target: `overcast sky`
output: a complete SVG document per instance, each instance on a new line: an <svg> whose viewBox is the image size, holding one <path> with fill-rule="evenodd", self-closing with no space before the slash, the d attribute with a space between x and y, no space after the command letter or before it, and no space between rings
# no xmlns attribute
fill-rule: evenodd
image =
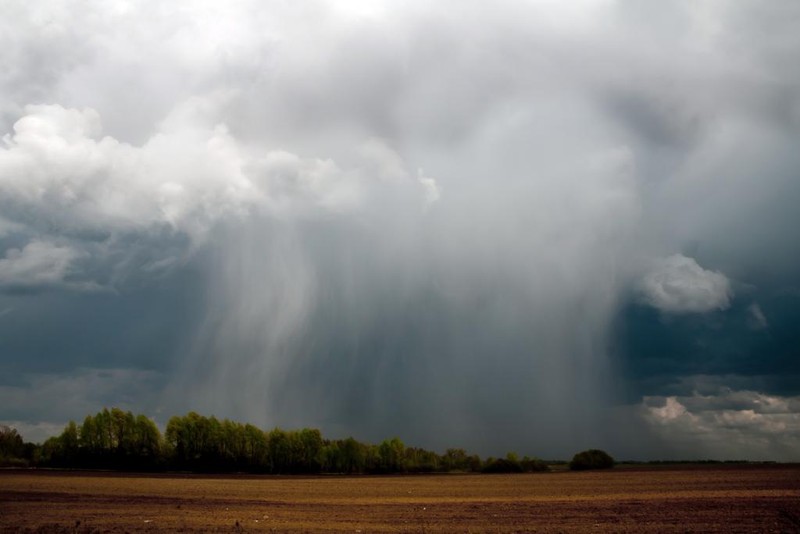
<svg viewBox="0 0 800 534"><path fill-rule="evenodd" d="M436 449L459 445L486 456L514 452L563 459L584 448L603 447L619 459L800 459L800 31L800 5L795 0L439 2L318 2L5 1L0 15L0 419L34 441L59 432L65 423L113 405L150 415L159 423L190 410L270 427L318 427L327 436L376 441L396 435L409 444Z"/></svg>

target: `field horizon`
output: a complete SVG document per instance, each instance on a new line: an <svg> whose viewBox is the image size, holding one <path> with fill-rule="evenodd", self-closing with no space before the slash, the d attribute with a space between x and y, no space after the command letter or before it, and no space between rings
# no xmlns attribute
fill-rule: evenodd
<svg viewBox="0 0 800 534"><path fill-rule="evenodd" d="M133 473L90 471L0 470L0 532L146 532L161 531L206 532L276 531L285 532L640 532L701 532L796 531L800 526L800 464L719 464L639 465L601 471L507 474L327 475L322 476L229 474Z"/></svg>

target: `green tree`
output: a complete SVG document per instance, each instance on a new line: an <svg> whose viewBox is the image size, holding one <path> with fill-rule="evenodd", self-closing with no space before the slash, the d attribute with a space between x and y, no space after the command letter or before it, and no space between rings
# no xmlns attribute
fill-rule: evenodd
<svg viewBox="0 0 800 534"><path fill-rule="evenodd" d="M288 433L276 427L268 435L268 444L270 472L275 473L286 473L290 471L292 460L292 451L290 438Z"/></svg>
<svg viewBox="0 0 800 534"><path fill-rule="evenodd" d="M126 412L118 408L105 409L93 416L89 415L84 420L78 431L79 436L78 441L79 453L76 461L78 466L126 469L151 469L162 461L163 443L161 435L155 423L144 415L135 416L131 411Z"/></svg>
<svg viewBox="0 0 800 534"><path fill-rule="evenodd" d="M79 446L79 434L77 425L74 421L70 421L60 435L52 437L45 441L42 448L43 461L47 464L55 466L72 467L77 465Z"/></svg>
<svg viewBox="0 0 800 534"><path fill-rule="evenodd" d="M244 428L245 450L246 460L249 470L262 471L268 469L268 461L269 455L267 435L260 429L250 424L246 424Z"/></svg>
<svg viewBox="0 0 800 534"><path fill-rule="evenodd" d="M70 460L76 458L79 448L79 434L77 424L73 421L69 421L60 438L61 444L61 449L65 459Z"/></svg>
<svg viewBox="0 0 800 534"><path fill-rule="evenodd" d="M136 421L134 415L129 411L126 412L119 408L113 407L110 411L110 420L111 452L113 456L113 462L118 466L125 466L134 454L137 448L136 439Z"/></svg>
<svg viewBox="0 0 800 534"><path fill-rule="evenodd" d="M79 430L79 443L82 450L91 455L95 455L99 453L101 449L99 444L100 442L95 421L93 416L87 415L82 424Z"/></svg>
<svg viewBox="0 0 800 534"><path fill-rule="evenodd" d="M297 435L297 439L299 443L299 456L297 459L299 469L304 472L319 472L323 462L323 439L319 430L306 428L299 431Z"/></svg>
<svg viewBox="0 0 800 534"><path fill-rule="evenodd" d="M488 458L482 470L487 473L520 473L524 471L519 461L516 453L509 452L505 458L493 459L495 458Z"/></svg>
<svg viewBox="0 0 800 534"><path fill-rule="evenodd" d="M543 461L537 458L525 456L520 462L523 471L528 472L542 472L549 471L549 466Z"/></svg>
<svg viewBox="0 0 800 534"><path fill-rule="evenodd" d="M150 419L141 414L135 417L134 430L134 454L137 459L137 463L142 466L152 467L159 463L161 459L163 439L159 430L155 423Z"/></svg>
<svg viewBox="0 0 800 534"><path fill-rule="evenodd" d="M615 461L609 454L602 450L594 449L590 449L575 454L569 465L570 470L579 470L602 469L614 467Z"/></svg>
<svg viewBox="0 0 800 534"><path fill-rule="evenodd" d="M363 473L366 469L367 447L353 438L349 436L347 439L337 442L336 453L333 470L336 472L349 473Z"/></svg>
<svg viewBox="0 0 800 534"><path fill-rule="evenodd" d="M186 416L171 418L168 423L165 435L167 445L176 467L201 471L219 470L223 465L223 454L224 450L222 426L215 417L208 418L190 411Z"/></svg>
<svg viewBox="0 0 800 534"><path fill-rule="evenodd" d="M379 445L378 450L380 470L384 472L391 472L393 473L405 471L405 446L399 438L395 437L389 440L385 440Z"/></svg>
<svg viewBox="0 0 800 534"><path fill-rule="evenodd" d="M15 429L5 425L0 425L0 466L5 465L14 466L27 465L26 452L26 446L22 438Z"/></svg>
<svg viewBox="0 0 800 534"><path fill-rule="evenodd" d="M442 458L443 468L447 471L464 471L469 470L469 460L466 452L464 449L456 448L448 448Z"/></svg>

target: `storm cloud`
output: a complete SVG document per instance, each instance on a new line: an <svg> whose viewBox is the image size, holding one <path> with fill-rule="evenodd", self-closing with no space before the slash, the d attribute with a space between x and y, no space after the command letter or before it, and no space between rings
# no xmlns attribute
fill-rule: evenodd
<svg viewBox="0 0 800 534"><path fill-rule="evenodd" d="M656 261L653 269L644 276L641 283L642 299L651 306L668 313L677 313L708 312L716 309L723 310L729 306L731 295L730 282L722 273L706 271L693 259L679 254Z"/></svg>
<svg viewBox="0 0 800 534"><path fill-rule="evenodd" d="M725 376L742 394L786 403L787 432L795 428L798 365L796 335L800 262L796 202L800 195L800 72L795 67L800 9L791 2L587 2L403 3L256 2L171 4L87 3L78 11L59 2L13 3L0 19L3 50L0 167L0 322L1 418L39 428L113 404L167 415L190 409L267 426L317 426L327 434L377 440L391 434L425 447L463 446L484 454L519 452L560 458L587 446L610 447L615 455L666 456L682 453L667 425L679 425L703 443L718 443L734 425L741 442L718 454L797 459L795 449L759 446L776 427L759 411L744 425L749 407L708 418L681 386L691 376ZM23 392L60 405L52 414L25 403ZM702 398L706 405L733 395L720 388ZM131 376L129 392L116 386Z"/></svg>

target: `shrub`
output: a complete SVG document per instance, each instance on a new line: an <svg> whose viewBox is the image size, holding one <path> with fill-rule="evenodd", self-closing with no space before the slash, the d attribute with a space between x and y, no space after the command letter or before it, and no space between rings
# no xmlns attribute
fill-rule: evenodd
<svg viewBox="0 0 800 534"><path fill-rule="evenodd" d="M549 471L549 467L546 462L540 459L536 458L531 458L526 456L519 462L524 472L544 472Z"/></svg>
<svg viewBox="0 0 800 534"><path fill-rule="evenodd" d="M512 458L505 458L495 459L489 458L484 466L482 470L485 473L519 473L523 472L523 468L521 467L520 463Z"/></svg>
<svg viewBox="0 0 800 534"><path fill-rule="evenodd" d="M614 465L614 460L609 454L604 451L596 449L592 449L576 453L569 465L570 470L582 470L599 469L612 468Z"/></svg>

